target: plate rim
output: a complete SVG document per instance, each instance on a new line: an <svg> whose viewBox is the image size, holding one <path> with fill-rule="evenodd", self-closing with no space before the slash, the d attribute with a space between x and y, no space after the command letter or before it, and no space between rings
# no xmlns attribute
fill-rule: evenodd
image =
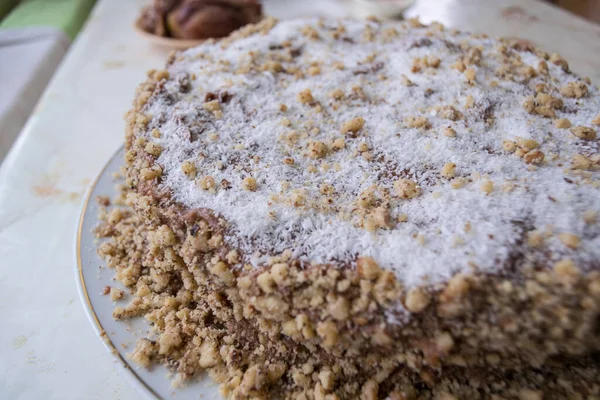
<svg viewBox="0 0 600 400"><path fill-rule="evenodd" d="M112 354L117 363L119 369L125 373L123 374L136 390L148 400L165 400L152 389L137 373L121 354L108 335L102 325L92 305L87 289L83 272L81 253L81 240L83 229L83 222L93 193L100 179L105 173L112 161L125 149L122 144L108 159L95 178L89 185L87 190L80 204L80 213L77 221L75 247L75 278L80 300L88 320L101 340L105 349Z"/></svg>

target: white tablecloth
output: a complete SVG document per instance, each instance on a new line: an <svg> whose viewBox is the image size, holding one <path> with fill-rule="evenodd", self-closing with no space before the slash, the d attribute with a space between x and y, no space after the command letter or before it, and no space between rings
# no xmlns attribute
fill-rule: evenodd
<svg viewBox="0 0 600 400"><path fill-rule="evenodd" d="M67 50L70 42L67 36L58 29L47 27L31 27L0 30L0 162L27 120L39 98Z"/></svg>
<svg viewBox="0 0 600 400"><path fill-rule="evenodd" d="M80 198L86 187L121 143L124 127L122 116L131 103L135 86L143 80L146 69L162 66L168 52L152 47L134 34L131 24L144 0L100 0L89 22L72 47L16 143L0 168L0 328L0 399L87 399L135 399L138 395L116 371L113 357L107 353L87 320L77 295L73 270L75 229L80 207ZM571 61L573 69L600 81L600 28L533 0L422 0L410 15L419 14L426 20L437 19L451 26L508 36L525 36L550 51L558 51ZM266 12L281 16L309 13L305 7L312 7L321 14L346 12L343 3L314 0L281 0L267 2Z"/></svg>

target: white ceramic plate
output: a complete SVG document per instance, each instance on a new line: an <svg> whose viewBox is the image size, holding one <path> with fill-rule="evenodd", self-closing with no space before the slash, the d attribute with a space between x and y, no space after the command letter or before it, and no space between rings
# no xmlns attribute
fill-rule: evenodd
<svg viewBox="0 0 600 400"><path fill-rule="evenodd" d="M142 37L151 43L158 46L169 48L176 50L184 50L193 47L195 47L203 43L207 39L180 39L168 37L164 37L153 34L148 32L141 28L139 22L134 23L134 30Z"/></svg>
<svg viewBox="0 0 600 400"><path fill-rule="evenodd" d="M112 199L116 196L115 183L112 173L119 172L125 150L121 147L110 159L84 198L75 242L76 276L80 297L89 319L107 349L117 360L118 367L143 396L148 399L203 400L222 400L216 383L206 376L181 388L174 389L171 385L169 370L161 366L156 366L150 370L137 366L128 359L128 354L134 349L137 339L145 337L150 326L144 318L138 318L128 321L117 321L113 319L112 312L116 304L111 301L109 296L102 295L102 290L106 286L125 288L113 279L115 271L106 267L104 262L97 254L96 250L99 243L92 231L97 226L99 207L95 197L102 195ZM127 295L121 305L126 305L131 296L126 289Z"/></svg>

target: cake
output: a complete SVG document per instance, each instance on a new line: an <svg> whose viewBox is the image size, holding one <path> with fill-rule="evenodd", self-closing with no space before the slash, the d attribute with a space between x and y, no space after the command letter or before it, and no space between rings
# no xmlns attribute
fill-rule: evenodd
<svg viewBox="0 0 600 400"><path fill-rule="evenodd" d="M165 69L150 71L127 116L124 198L130 208L108 210L97 232L110 239L98 249L133 295L129 305L115 309L115 319L146 316L155 332L141 341L130 356L142 365L164 362L185 382L206 368L221 385L223 394L232 398L329 399L596 399L600 394L599 358L600 342L600 157L597 131L600 124L600 95L591 82L572 73L566 60L518 40L495 39L420 23L314 19L282 21L267 19L224 38L172 55Z"/></svg>

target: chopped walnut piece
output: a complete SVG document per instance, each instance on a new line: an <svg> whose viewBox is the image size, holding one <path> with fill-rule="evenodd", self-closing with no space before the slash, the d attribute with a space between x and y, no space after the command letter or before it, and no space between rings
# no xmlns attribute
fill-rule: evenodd
<svg viewBox="0 0 600 400"><path fill-rule="evenodd" d="M402 85L406 86L407 87L415 86L414 82L411 81L406 75L402 74L401 77L401 81Z"/></svg>
<svg viewBox="0 0 600 400"><path fill-rule="evenodd" d="M472 95L468 95L466 98L464 106L465 109L469 109L473 108L475 102L474 99Z"/></svg>
<svg viewBox="0 0 600 400"><path fill-rule="evenodd" d="M122 299L124 296L124 291L113 287L114 288L110 288L110 298L112 301L116 301Z"/></svg>
<svg viewBox="0 0 600 400"><path fill-rule="evenodd" d="M530 151L538 148L540 144L536 141L531 139L520 139L516 142L518 146L526 151Z"/></svg>
<svg viewBox="0 0 600 400"><path fill-rule="evenodd" d="M156 165L149 168L142 168L140 171L140 175L142 179L147 180L151 180L161 176L162 174L162 169L160 166Z"/></svg>
<svg viewBox="0 0 600 400"><path fill-rule="evenodd" d="M509 152L509 153L513 153L515 152L517 148L517 144L515 141L509 140L504 140L503 143L503 150Z"/></svg>
<svg viewBox="0 0 600 400"><path fill-rule="evenodd" d="M441 171L441 173L442 177L447 178L453 178L455 175L456 164L451 162L447 162L443 167Z"/></svg>
<svg viewBox="0 0 600 400"><path fill-rule="evenodd" d="M376 380L370 379L363 386L361 390L360 400L377 400L378 398L379 389L379 385Z"/></svg>
<svg viewBox="0 0 600 400"><path fill-rule="evenodd" d="M413 73L420 73L423 68L423 60L420 58L418 57L413 59L412 64L410 71Z"/></svg>
<svg viewBox="0 0 600 400"><path fill-rule="evenodd" d="M548 86L544 83L538 83L535 87L535 92L538 93L543 93L548 92Z"/></svg>
<svg viewBox="0 0 600 400"><path fill-rule="evenodd" d="M351 132L354 133L358 132L359 130L363 128L365 122L364 118L360 117L356 117L344 123L341 128L341 133L344 134Z"/></svg>
<svg viewBox="0 0 600 400"><path fill-rule="evenodd" d="M170 76L169 71L165 70L158 70L153 72L153 79L157 81L161 81L163 79L169 79Z"/></svg>
<svg viewBox="0 0 600 400"><path fill-rule="evenodd" d="M262 71L266 71L274 73L282 72L285 70L280 62L272 61L267 61L261 66L260 70Z"/></svg>
<svg viewBox="0 0 600 400"><path fill-rule="evenodd" d="M215 181L213 177L211 176L204 176L199 179L198 182L199 185L202 189L207 190L215 189L216 187Z"/></svg>
<svg viewBox="0 0 600 400"><path fill-rule="evenodd" d="M371 232L375 231L375 230L389 227L390 221L389 210L385 207L377 207L368 213L365 217L363 223L363 227L367 230Z"/></svg>
<svg viewBox="0 0 600 400"><path fill-rule="evenodd" d="M464 73L466 78L467 78L467 81L471 84L475 82L476 74L476 70L473 68L467 68Z"/></svg>
<svg viewBox="0 0 600 400"><path fill-rule="evenodd" d="M429 304L431 300L430 296L423 288L417 287L409 290L406 296L405 305L408 310L413 313L418 313L424 310Z"/></svg>
<svg viewBox="0 0 600 400"><path fill-rule="evenodd" d="M488 180L485 180L481 182L480 186L480 190L485 193L488 194L489 194L493 191L494 187L494 185L492 181Z"/></svg>
<svg viewBox="0 0 600 400"><path fill-rule="evenodd" d="M332 321L326 321L320 322L317 326L317 333L322 340L323 340L323 344L327 347L331 347L335 345L338 341L338 330L336 324Z"/></svg>
<svg viewBox="0 0 600 400"><path fill-rule="evenodd" d="M331 315L334 319L339 321L343 321L347 320L350 314L350 305L347 299L343 297L338 297L334 302L329 304L329 311Z"/></svg>
<svg viewBox="0 0 600 400"><path fill-rule="evenodd" d="M539 150L534 150L526 153L523 157L524 161L528 164L539 164L543 162L545 157L544 153Z"/></svg>
<svg viewBox="0 0 600 400"><path fill-rule="evenodd" d="M376 261L372 257L366 256L357 258L357 271L360 277L365 278L370 280L374 280L378 278L382 271Z"/></svg>
<svg viewBox="0 0 600 400"><path fill-rule="evenodd" d="M293 206L298 207L305 205L307 200L305 191L300 189L299 189L292 191L290 198L291 202Z"/></svg>
<svg viewBox="0 0 600 400"><path fill-rule="evenodd" d="M331 371L321 371L318 376L320 382L323 388L324 389L328 391L332 390L334 388L335 380L334 373Z"/></svg>
<svg viewBox="0 0 600 400"><path fill-rule="evenodd" d="M154 156L157 157L161 154L162 150L162 148L160 145L156 143L148 142L145 147L145 151L149 154Z"/></svg>
<svg viewBox="0 0 600 400"><path fill-rule="evenodd" d="M441 391L435 396L434 400L459 400L458 398L450 393L445 391Z"/></svg>
<svg viewBox="0 0 600 400"><path fill-rule="evenodd" d="M563 244L571 249L576 249L579 247L580 243L580 239L578 235L571 233L570 233L565 232L557 234L559 239Z"/></svg>
<svg viewBox="0 0 600 400"><path fill-rule="evenodd" d="M537 76L537 73L535 69L531 66L525 66L519 70L519 75L528 80L533 78Z"/></svg>
<svg viewBox="0 0 600 400"><path fill-rule="evenodd" d="M332 144L332 149L335 151L340 150L345 148L345 142L344 138L338 138L334 140Z"/></svg>
<svg viewBox="0 0 600 400"><path fill-rule="evenodd" d="M540 92L536 95L535 99L535 103L538 105L546 106L550 108L558 110L562 109L564 105L562 100L545 93Z"/></svg>
<svg viewBox="0 0 600 400"><path fill-rule="evenodd" d="M262 273L257 277L256 281L258 285L261 289L264 292L268 294L273 292L274 290L274 280L270 272L268 271L267 271Z"/></svg>
<svg viewBox="0 0 600 400"><path fill-rule="evenodd" d="M319 39L320 37L317 30L311 26L310 25L306 25L301 29L301 33L305 36L310 39L315 40Z"/></svg>
<svg viewBox="0 0 600 400"><path fill-rule="evenodd" d="M417 197L420 193L420 189L417 184L417 183L409 179L400 179L395 181L393 185L396 193L399 197L406 199L411 199Z"/></svg>
<svg viewBox="0 0 600 400"><path fill-rule="evenodd" d="M554 121L554 125L556 128L563 129L567 129L571 127L571 122L567 119L562 118Z"/></svg>
<svg viewBox="0 0 600 400"><path fill-rule="evenodd" d="M565 86L560 89L560 93L564 96L568 98L575 98L579 99L588 95L588 87L585 83L581 82L570 82Z"/></svg>
<svg viewBox="0 0 600 400"><path fill-rule="evenodd" d="M255 178L251 177L247 177L243 179L242 183L242 187L246 190L251 191L255 191L257 188L257 182Z"/></svg>
<svg viewBox="0 0 600 400"><path fill-rule="evenodd" d="M519 392L519 400L543 400L543 394L541 391L529 389L521 389Z"/></svg>
<svg viewBox="0 0 600 400"><path fill-rule="evenodd" d="M568 258L564 258L554 264L553 270L555 275L562 284L571 285L576 282L580 274L580 271L572 260Z"/></svg>
<svg viewBox="0 0 600 400"><path fill-rule="evenodd" d="M314 103L314 99L312 95L312 93L310 89L303 89L298 95L298 101L303 104L310 104Z"/></svg>
<svg viewBox="0 0 600 400"><path fill-rule="evenodd" d="M308 75L313 76L319 75L321 73L321 69L320 66L310 66L308 69Z"/></svg>
<svg viewBox="0 0 600 400"><path fill-rule="evenodd" d="M572 168L578 170L587 170L591 168L593 164L591 160L587 157L583 155L579 154L575 154L572 158Z"/></svg>
<svg viewBox="0 0 600 400"><path fill-rule="evenodd" d="M339 100L343 98L344 97L344 93L341 89L337 89L329 93L330 97L336 100Z"/></svg>
<svg viewBox="0 0 600 400"><path fill-rule="evenodd" d="M456 121L462 118L463 117L462 113L455 109L454 107L450 106L445 106L440 110L439 114L441 118L450 119L448 120Z"/></svg>
<svg viewBox="0 0 600 400"><path fill-rule="evenodd" d="M534 230L527 233L527 244L531 247L536 248L541 246L544 242L544 234L538 230Z"/></svg>
<svg viewBox="0 0 600 400"><path fill-rule="evenodd" d="M466 70L466 66L463 61L458 60L453 64L451 66L452 69L455 69L459 71L459 72L463 72Z"/></svg>
<svg viewBox="0 0 600 400"><path fill-rule="evenodd" d="M468 182L469 181L465 178L455 178L451 180L450 184L452 189L459 189L465 186Z"/></svg>
<svg viewBox="0 0 600 400"><path fill-rule="evenodd" d="M556 53L553 53L550 57L550 61L554 64L561 67L565 72L569 72L569 67L568 62Z"/></svg>
<svg viewBox="0 0 600 400"><path fill-rule="evenodd" d="M577 137L584 140L591 140L595 139L597 134L595 130L591 128L583 126L577 126L572 128L571 127L571 132Z"/></svg>
<svg viewBox="0 0 600 400"><path fill-rule="evenodd" d="M529 96L524 100L523 105L523 107L528 113L533 114L535 111L535 107L536 107L535 103L534 98L533 96Z"/></svg>
<svg viewBox="0 0 600 400"><path fill-rule="evenodd" d="M600 126L600 114L596 115L592 120L591 123L595 125Z"/></svg>
<svg viewBox="0 0 600 400"><path fill-rule="evenodd" d="M221 110L221 106L218 100L211 100L213 101L205 102L203 105L204 109L205 109L212 112L219 111Z"/></svg>
<svg viewBox="0 0 600 400"><path fill-rule="evenodd" d="M585 223L588 224L592 224L596 223L598 217L598 213L596 211L590 210L588 210L584 212L583 217Z"/></svg>
<svg viewBox="0 0 600 400"><path fill-rule="evenodd" d="M453 128L449 127L446 127L443 132L444 136L453 138L456 137L456 132Z"/></svg>
<svg viewBox="0 0 600 400"><path fill-rule="evenodd" d="M411 117L413 116L406 118L406 120L405 121L409 128L427 129L431 128L431 125L427 118L421 116L417 117Z"/></svg>
<svg viewBox="0 0 600 400"><path fill-rule="evenodd" d="M556 118L556 114L553 108L562 108L562 101L559 99L557 99L543 93L538 93L535 99L533 96L529 96L525 99L523 103L523 107L527 112L531 114L536 114L548 118Z"/></svg>
<svg viewBox="0 0 600 400"><path fill-rule="evenodd" d="M311 158L315 159L324 158L327 154L327 147L324 142L318 141L312 141L308 143L308 156Z"/></svg>
<svg viewBox="0 0 600 400"><path fill-rule="evenodd" d="M535 113L546 118L555 118L556 114L554 110L547 106L536 106L534 110Z"/></svg>

